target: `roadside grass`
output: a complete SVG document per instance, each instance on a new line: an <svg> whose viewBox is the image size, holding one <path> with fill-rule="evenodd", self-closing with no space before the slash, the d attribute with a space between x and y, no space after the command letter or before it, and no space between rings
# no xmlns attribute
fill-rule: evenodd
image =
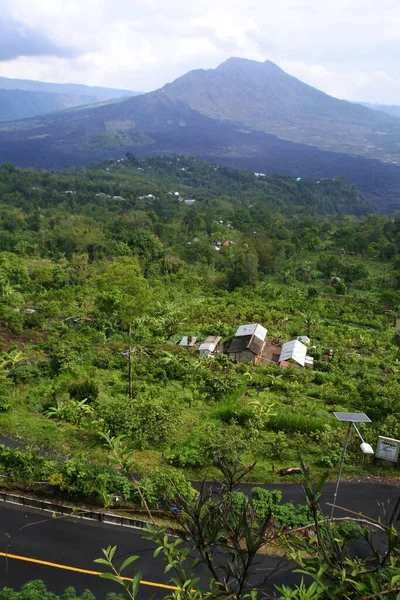
<svg viewBox="0 0 400 600"><path fill-rule="evenodd" d="M20 444L31 444L51 453L62 453L67 455L80 452L90 451L92 459L100 458L106 453L101 447L101 439L95 434L87 430L83 430L68 423L50 419L42 414L31 411L25 401L25 396L16 389L11 395L10 400L12 408L8 412L0 413L0 433Z"/></svg>

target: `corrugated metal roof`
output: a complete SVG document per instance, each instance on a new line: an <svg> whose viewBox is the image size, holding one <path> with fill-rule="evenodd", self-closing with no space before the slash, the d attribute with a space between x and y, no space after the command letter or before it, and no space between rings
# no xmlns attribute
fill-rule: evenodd
<svg viewBox="0 0 400 600"><path fill-rule="evenodd" d="M208 336L204 342L199 346L198 351L200 352L204 351L208 351L213 352L221 340L222 338L219 336Z"/></svg>
<svg viewBox="0 0 400 600"><path fill-rule="evenodd" d="M298 340L292 340L283 344L281 352L278 362L285 361L292 359L303 367L305 364L305 360L307 351L307 347Z"/></svg>
<svg viewBox="0 0 400 600"><path fill-rule="evenodd" d="M188 340L188 336L183 336L183 337L179 344L181 346L191 347L195 345L197 341L197 337L191 337L190 342L189 344Z"/></svg>
<svg viewBox="0 0 400 600"><path fill-rule="evenodd" d="M243 325L238 328L236 332L235 337L239 337L253 335L264 341L267 334L267 329L262 326L263 325L257 324L249 324L247 325Z"/></svg>
<svg viewBox="0 0 400 600"><path fill-rule="evenodd" d="M249 350L257 356L261 354L264 344L264 340L261 339L254 335L235 337L232 341L227 351L229 353L227 354L241 352L247 349Z"/></svg>

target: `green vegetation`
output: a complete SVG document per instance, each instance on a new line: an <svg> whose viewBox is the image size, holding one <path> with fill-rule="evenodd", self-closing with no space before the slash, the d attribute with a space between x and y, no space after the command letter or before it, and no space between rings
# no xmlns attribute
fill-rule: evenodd
<svg viewBox="0 0 400 600"><path fill-rule="evenodd" d="M104 446L104 436L122 440L132 455L134 472L162 479L165 472L194 479L215 476L214 457L241 454L243 461L258 461L250 475L251 481L277 481L279 468L297 465L299 448L312 473L336 469L345 432L331 413L335 410L365 411L374 422L360 429L374 447L380 434L400 438L400 396L399 341L394 325L399 299L400 219L364 214L369 209L358 192L343 180L318 182L273 176L257 179L249 172L226 169L183 157L140 159L128 154L124 162L113 160L88 168L55 173L24 171L7 164L0 168L0 433L17 443L30 445L26 465L17 468L11 461L24 462L22 450L0 449L0 473L10 485L24 481L33 489L44 489L78 498L120 495L128 502L139 502L135 487L116 471ZM315 370L292 368L281 370L272 357L259 366L232 363L225 354L209 359L176 345L183 336L219 335L228 343L240 324L259 322L268 328L268 339L283 342L299 335L310 335ZM348 475L395 473L368 459L362 464L357 437L350 440L345 471ZM131 387L129 380L129 353L131 362Z"/></svg>
<svg viewBox="0 0 400 600"><path fill-rule="evenodd" d="M151 144L152 142L151 138L145 134L139 132L120 130L112 130L104 133L92 136L86 139L82 146L85 149L95 149L114 150L128 146L134 146L132 147Z"/></svg>
<svg viewBox="0 0 400 600"><path fill-rule="evenodd" d="M308 525L298 527L299 523L293 523L290 528L277 528L273 514L275 498L262 490L263 494L250 498L235 491L242 478L252 467L242 467L237 460L230 461L224 459L216 462L223 475L222 482L211 491L202 487L200 495L194 500L181 499L182 510L177 517L184 532L180 539L171 539L154 523L147 525L147 538L158 545L153 556L161 554L166 564L165 572L172 572L170 582L177 588L172 594L172 598L233 598L237 599L267 597L281 600L300 599L305 600L359 598L398 598L400 575L399 565L400 539L395 525L398 502L392 515L386 515L387 523L360 515L328 520L320 513L319 504L326 475L314 484L303 463L299 464L304 478ZM259 554L278 540L289 558L298 564L297 572L308 577L292 587L275 584L276 591L268 590L268 574L264 581L254 577L255 572L269 571L260 565ZM117 547L108 546L96 563L107 566L107 571L100 576L124 587L126 598L133 600L137 597L142 572L137 572L132 579L123 579L127 567L136 561L139 556L128 556L120 566L115 559ZM354 541L364 542L365 551L362 557L355 555ZM196 567L201 563L203 577L199 579Z"/></svg>
<svg viewBox="0 0 400 600"><path fill-rule="evenodd" d="M59 596L47 590L47 588L44 582L40 580L36 580L24 584L19 591L15 591L7 587L0 590L0 600L96 600L94 595L90 591L86 590L83 594L78 595L73 587L70 587L65 590L61 596ZM111 593L107 595L106 600L118 600L118 597L121 598L120 594Z"/></svg>
<svg viewBox="0 0 400 600"><path fill-rule="evenodd" d="M299 465L303 477L306 503L293 519L288 519L290 505L280 506L280 492L254 488L250 496L236 490L244 478L255 466L244 466L238 457L231 459L224 458L216 459L215 464L222 476L221 481L210 487L203 484L199 493L189 494L169 476L165 477L164 502L168 509L175 512L180 528L179 536L170 536L168 530L155 522L152 512L146 504L150 520L145 529L145 538L155 545L154 557L162 555L172 590L165 598L202 600L208 598L257 599L261 597L283 600L297 599L312 600L335 598L398 598L400 575L399 571L400 537L395 525L399 506L398 501L390 515L385 511L384 521L362 515L327 519L320 511L320 502L326 474L314 484L302 460ZM113 582L125 591L123 595L109 594L107 600L122 598L133 600L137 598L142 580L142 571L131 572L131 567L140 556L134 555L118 557L117 546L110 545L102 550L103 556L94 561L101 568L100 577ZM254 578L255 571L270 571L260 566L260 553L276 553L278 547L283 561L290 559L297 564L297 572L308 578L293 586L275 584L274 592L268 578ZM0 600L34 600L39 599L58 600L40 580L24 585L19 593L7 588L0 590ZM111 455L120 466L129 471L131 464L121 440L107 439ZM62 596L63 600L76 600L76 591L69 587ZM355 555L354 542L364 542L364 551L362 557ZM90 592L86 590L80 600L95 600ZM276 514L284 515L286 519L279 521ZM201 564L201 579L197 568ZM159 597L160 589L152 597Z"/></svg>

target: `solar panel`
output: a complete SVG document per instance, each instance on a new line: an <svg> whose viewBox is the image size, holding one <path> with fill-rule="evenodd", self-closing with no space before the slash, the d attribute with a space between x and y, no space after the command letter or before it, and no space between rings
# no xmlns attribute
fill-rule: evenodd
<svg viewBox="0 0 400 600"><path fill-rule="evenodd" d="M362 422L369 423L371 422L371 419L364 413L339 412L332 412L339 421L343 422L362 423Z"/></svg>

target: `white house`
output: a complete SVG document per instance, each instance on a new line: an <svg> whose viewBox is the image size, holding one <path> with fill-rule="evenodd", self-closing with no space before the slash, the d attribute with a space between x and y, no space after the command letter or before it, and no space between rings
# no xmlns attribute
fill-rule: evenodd
<svg viewBox="0 0 400 600"><path fill-rule="evenodd" d="M199 346L198 351L199 355L203 357L209 357L215 355L220 349L220 343L222 338L219 336L208 336L204 342Z"/></svg>
<svg viewBox="0 0 400 600"><path fill-rule="evenodd" d="M307 355L307 347L297 339L286 342L282 345L282 349L279 358L279 363L285 363L292 362L296 363L301 366L311 368L313 367L313 358Z"/></svg>

